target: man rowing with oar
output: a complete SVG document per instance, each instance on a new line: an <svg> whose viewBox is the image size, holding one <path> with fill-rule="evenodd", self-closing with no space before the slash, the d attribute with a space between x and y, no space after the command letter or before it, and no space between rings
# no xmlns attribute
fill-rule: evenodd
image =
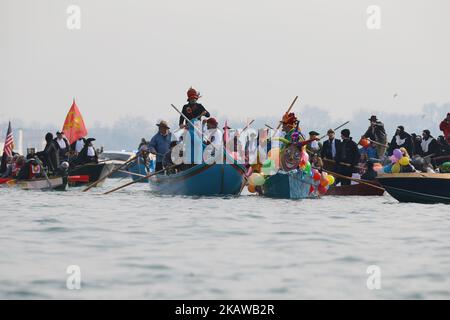
<svg viewBox="0 0 450 320"><path fill-rule="evenodd" d="M190 140L189 138L190 148L190 165L199 164L203 162L203 148L202 143L203 137L199 136L199 132L202 132L202 128L196 131L192 126L197 126L197 123L202 123L200 119L204 116L208 118L210 117L210 113L205 109L203 105L197 102L200 97L200 93L192 87L187 91L188 104L184 105L181 112L179 123L180 128L185 128L189 130ZM183 143L189 143L185 138Z"/></svg>
<svg viewBox="0 0 450 320"><path fill-rule="evenodd" d="M210 117L210 113L205 109L203 105L197 102L200 97L200 93L191 87L187 92L188 100L188 104L185 104L182 109L182 114L186 116L187 119L191 120L200 120L204 116L208 118ZM180 116L179 120L179 124L180 128L187 128L188 123L184 117Z"/></svg>
<svg viewBox="0 0 450 320"><path fill-rule="evenodd" d="M156 162L155 171L159 171L163 169L163 159L165 154L169 151L172 135L169 130L170 129L166 121L161 121L157 125L159 128L158 133L154 135L148 145L148 149L150 153L156 155Z"/></svg>

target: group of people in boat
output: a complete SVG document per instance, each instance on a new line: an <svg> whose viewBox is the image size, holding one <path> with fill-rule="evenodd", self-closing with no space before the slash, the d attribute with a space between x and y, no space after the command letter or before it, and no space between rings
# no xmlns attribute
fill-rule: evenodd
<svg viewBox="0 0 450 320"><path fill-rule="evenodd" d="M93 145L94 138L81 138L70 145L63 131L58 131L55 138L50 132L45 135L45 146L42 151L36 152L34 148L28 148L26 157L15 152L11 157L5 156L3 157L0 169L0 177L5 178L10 178L20 180L24 180L38 178L44 178L45 174L52 175L62 175L66 173L69 168L89 163L98 163L98 152Z"/></svg>
<svg viewBox="0 0 450 320"><path fill-rule="evenodd" d="M403 125L398 126L389 144L383 123L374 115L369 118L370 124L366 132L362 135L359 144L352 140L349 129L345 129L341 131L341 139L335 138L335 132L331 129L327 131L328 139L322 145L318 144L316 148L308 148L309 152L320 154L321 163L317 165L336 172L342 175L350 177L355 173L359 173L362 179L373 180L377 175L373 168L375 162L387 164L389 161L389 157L393 155L394 150L399 149L405 157L412 159L411 163L402 167L402 172L413 172L417 170L425 172L432 172L442 164L450 160L450 112L440 124L440 130L444 133L435 139L427 128L420 135L413 133L409 134ZM358 145L363 141L369 142L359 149ZM351 180L343 180L341 184L349 184ZM319 134L316 132L309 132L315 137Z"/></svg>
<svg viewBox="0 0 450 320"><path fill-rule="evenodd" d="M375 178L377 174L373 167L376 162L383 163L387 162L395 149L400 149L405 156L416 161L402 168L402 172L412 172L416 170L429 171L450 159L450 112L446 117L440 124L443 134L437 138L433 137L428 129L423 130L422 134L408 133L403 125L399 125L390 142L383 123L373 114L369 119L369 126L358 142L353 139L349 129L340 130L340 137L336 138L336 132L330 128L327 132L328 139L321 144L318 132L313 130L309 132L309 137L305 137L300 133L305 144L312 165L317 168L322 168L336 172L343 176L351 177L355 173L364 179L371 180ZM202 121L206 128L203 140L203 146L213 144L218 146L224 144L227 139L225 135L227 130L232 130L227 126L223 127L223 133L218 128L218 123L198 100L201 96L195 89L190 88L187 93L188 103L183 106L179 122L179 129L189 129L191 121ZM162 171L169 166L173 165L171 158L171 151L180 141L170 131L170 127L166 121L162 121L157 124L159 129L149 142L141 146L146 152L156 155L156 166L155 171ZM252 131L248 135L244 144L240 138L240 132L236 131L232 140L233 151L244 153L246 163L252 154L251 150L258 147L262 142L263 131L259 130L258 134ZM281 121L282 134L289 141L293 133L298 131L299 122L294 113L286 113ZM349 179L337 179L342 184L351 184ZM269 152L271 141L270 136L266 140ZM362 140L369 141L367 145L361 146Z"/></svg>
<svg viewBox="0 0 450 320"><path fill-rule="evenodd" d="M340 138L336 138L336 133L332 128L327 131L328 139L322 143L319 132L313 130L309 132L309 137L305 137L299 129L299 121L294 113L286 113L281 121L282 135L287 141L300 140L306 147L312 166L332 171L346 177L351 177L355 172L361 174L363 178L370 180L376 178L376 172L372 169L375 162L385 162L395 149L400 149L405 156L422 160L415 163L422 164L424 168L415 168L412 163L402 171L432 170L450 158L450 112L440 124L441 136L435 139L427 128L422 134L408 133L403 125L399 125L390 142L383 123L373 114L369 119L370 125L358 143L352 138L349 128L340 131ZM29 149L26 157L18 155L5 159L0 171L1 177L30 177L41 174L43 170L38 170L38 166L44 166L50 174L62 169L90 163L98 163L98 153L93 144L94 138L81 138L70 144L63 131L58 131L55 138L51 132L45 135L46 144L43 151L35 153L34 149ZM220 147L230 142L231 148L225 145L226 150L243 155L245 163L253 163L251 158L256 156L254 151L263 144L267 151L271 149L272 139L267 130L251 131L245 134L244 144L240 138L244 130L235 130L231 136L232 129L226 125L222 128L223 132L219 130L217 121L198 100L201 96L199 92L191 87L187 92L187 103L183 106L179 120L179 130L189 130L194 131L191 124L198 121L203 124L204 132L201 143L202 148L212 145L212 155ZM139 144L137 157L138 161L147 164L151 153L156 157L154 171L163 172L169 167L173 167L172 151L183 140L183 136L176 136L171 132L167 121L162 120L157 125L159 130L148 142L143 138ZM181 164L176 167L175 172L188 168L194 164ZM350 180L342 179L340 184L350 184ZM361 141L369 142L360 148ZM195 139L196 134L192 134L190 139Z"/></svg>

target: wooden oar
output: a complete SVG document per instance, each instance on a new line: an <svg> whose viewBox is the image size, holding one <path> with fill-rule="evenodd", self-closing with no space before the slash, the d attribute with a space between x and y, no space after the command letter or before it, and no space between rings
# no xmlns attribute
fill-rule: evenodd
<svg viewBox="0 0 450 320"><path fill-rule="evenodd" d="M250 121L244 128L241 132L241 133L248 129L249 127L255 120L254 119Z"/></svg>
<svg viewBox="0 0 450 320"><path fill-rule="evenodd" d="M266 127L272 130L275 129L267 124L265 124Z"/></svg>
<svg viewBox="0 0 450 320"><path fill-rule="evenodd" d="M348 124L350 121L346 121L346 122L334 129L332 130L335 131ZM326 137L327 137L328 134L323 135L322 137L320 137L319 141Z"/></svg>
<svg viewBox="0 0 450 320"><path fill-rule="evenodd" d="M130 182L118 187L104 193L102 194L105 195L109 194L126 187L135 183L137 183L143 180L151 177L157 174L161 173L165 171L173 168L177 166L176 164L175 164L168 167L155 172L151 173L136 180Z"/></svg>
<svg viewBox="0 0 450 320"><path fill-rule="evenodd" d="M346 176L327 170L326 170L322 168L321 170L324 171L332 175L343 179L347 179L353 181L363 184L367 185L376 189L382 190L384 191L385 189L371 183L366 180L363 180ZM319 170L321 169L318 168L314 168Z"/></svg>
<svg viewBox="0 0 450 320"><path fill-rule="evenodd" d="M37 161L41 168L45 178L47 182L50 189L52 188L52 185L50 181L46 172L45 171L44 166L40 159L36 156L35 159Z"/></svg>
<svg viewBox="0 0 450 320"><path fill-rule="evenodd" d="M290 106L286 112L285 113L285 114L290 112L296 102L298 98L298 96L296 96L292 102ZM280 121L275 132L273 137L274 137L282 125L282 121Z"/></svg>
<svg viewBox="0 0 450 320"><path fill-rule="evenodd" d="M85 188L82 192L85 192L89 190L97 185L101 182L105 180L114 173L120 170L125 166L132 161L136 159L137 155L135 155L129 159L117 168L113 170L108 174L94 182Z"/></svg>
<svg viewBox="0 0 450 320"><path fill-rule="evenodd" d="M368 141L377 145L385 147L389 147L389 145L380 143L376 141L369 139L371 138L366 138Z"/></svg>
<svg viewBox="0 0 450 320"><path fill-rule="evenodd" d="M126 173L130 175L141 177L145 177L145 175L131 172L130 171L120 170L117 172Z"/></svg>

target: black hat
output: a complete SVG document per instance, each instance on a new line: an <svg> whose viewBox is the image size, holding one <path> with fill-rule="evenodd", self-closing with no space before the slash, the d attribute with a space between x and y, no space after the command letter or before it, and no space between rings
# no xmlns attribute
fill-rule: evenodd
<svg viewBox="0 0 450 320"><path fill-rule="evenodd" d="M397 127L400 131L404 131L404 126L401 126L401 125Z"/></svg>
<svg viewBox="0 0 450 320"><path fill-rule="evenodd" d="M45 135L45 139L46 141L53 140L53 134L49 132Z"/></svg>
<svg viewBox="0 0 450 320"><path fill-rule="evenodd" d="M373 115L367 120L374 122L378 121L377 116Z"/></svg>
<svg viewBox="0 0 450 320"><path fill-rule="evenodd" d="M90 138L86 139L85 143L88 144L93 141L97 141L96 140L95 138Z"/></svg>
<svg viewBox="0 0 450 320"><path fill-rule="evenodd" d="M350 130L348 129L343 129L341 132L341 133L343 136L348 138L349 136L350 138Z"/></svg>
<svg viewBox="0 0 450 320"><path fill-rule="evenodd" d="M58 131L57 130L56 135L61 135L65 133L62 131Z"/></svg>
<svg viewBox="0 0 450 320"><path fill-rule="evenodd" d="M422 131L424 132L423 133L427 134L429 137L431 134L430 130L426 129Z"/></svg>
<svg viewBox="0 0 450 320"><path fill-rule="evenodd" d="M310 131L309 134L310 136L314 135L317 136L320 134L318 132L314 131Z"/></svg>
<svg viewBox="0 0 450 320"><path fill-rule="evenodd" d="M332 129L329 129L327 132L327 134L334 133L336 132Z"/></svg>

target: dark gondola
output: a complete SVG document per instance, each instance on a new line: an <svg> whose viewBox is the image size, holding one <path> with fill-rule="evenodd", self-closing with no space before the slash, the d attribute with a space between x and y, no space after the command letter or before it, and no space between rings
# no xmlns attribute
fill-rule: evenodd
<svg viewBox="0 0 450 320"><path fill-rule="evenodd" d="M389 194L400 202L410 202L430 204L433 203L441 203L450 204L450 174L446 173L400 173L398 174L388 174L380 176L377 179Z"/></svg>
<svg viewBox="0 0 450 320"><path fill-rule="evenodd" d="M80 165L73 168L69 170L69 177L75 176L84 177L88 177L88 179L78 179L70 180L69 183L72 186L77 186L89 184L102 178L109 174L114 168L114 164L110 163L87 163L89 164ZM102 185L100 183L98 186Z"/></svg>

